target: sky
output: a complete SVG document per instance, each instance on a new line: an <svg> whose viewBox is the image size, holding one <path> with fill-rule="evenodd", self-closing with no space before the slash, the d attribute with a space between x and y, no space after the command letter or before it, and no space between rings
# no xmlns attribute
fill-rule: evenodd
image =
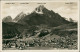
<svg viewBox="0 0 80 52"><path fill-rule="evenodd" d="M14 19L19 13L23 12L27 14L30 13L35 10L35 8L39 6L40 5L44 5L47 9L52 10L56 13L58 13L63 17L67 18L67 19L71 18L76 21L78 21L78 3L76 2L2 2L1 5L1 15L2 19L7 16L10 16Z"/></svg>

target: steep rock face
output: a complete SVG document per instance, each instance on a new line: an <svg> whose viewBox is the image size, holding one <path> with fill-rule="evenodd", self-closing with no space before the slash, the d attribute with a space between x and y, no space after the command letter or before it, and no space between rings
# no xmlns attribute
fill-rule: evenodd
<svg viewBox="0 0 80 52"><path fill-rule="evenodd" d="M18 22L20 19L25 17L26 15L26 14L22 12L16 16L13 20L13 22Z"/></svg>
<svg viewBox="0 0 80 52"><path fill-rule="evenodd" d="M6 22L12 22L12 20L11 16L8 16L2 19L4 20L1 21Z"/></svg>
<svg viewBox="0 0 80 52"><path fill-rule="evenodd" d="M56 13L51 10L49 10L42 5L38 6L40 7L35 8L35 9L31 14L27 15L22 19L19 20L18 23L27 25L31 26L29 25L41 25L42 24L50 26L56 26L69 23L70 22L66 20L57 13Z"/></svg>
<svg viewBox="0 0 80 52"><path fill-rule="evenodd" d="M43 14L43 10L45 7L41 5L35 9L35 12L39 14Z"/></svg>

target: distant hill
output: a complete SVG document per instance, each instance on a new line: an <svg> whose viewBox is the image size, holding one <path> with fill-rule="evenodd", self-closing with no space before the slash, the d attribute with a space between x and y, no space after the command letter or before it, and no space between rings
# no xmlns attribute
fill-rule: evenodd
<svg viewBox="0 0 80 52"><path fill-rule="evenodd" d="M12 22L12 20L11 16L6 16L8 17L3 18L2 22Z"/></svg>

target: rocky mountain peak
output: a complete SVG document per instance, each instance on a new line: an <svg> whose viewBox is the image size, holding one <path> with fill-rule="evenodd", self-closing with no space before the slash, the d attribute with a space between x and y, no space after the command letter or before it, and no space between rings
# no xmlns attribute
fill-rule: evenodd
<svg viewBox="0 0 80 52"><path fill-rule="evenodd" d="M25 17L27 15L23 12L19 13L13 20L15 22L19 21L20 19Z"/></svg>
<svg viewBox="0 0 80 52"><path fill-rule="evenodd" d="M39 14L43 14L44 13L43 10L47 9L43 6L45 5L42 5L38 6L35 10L35 12Z"/></svg>

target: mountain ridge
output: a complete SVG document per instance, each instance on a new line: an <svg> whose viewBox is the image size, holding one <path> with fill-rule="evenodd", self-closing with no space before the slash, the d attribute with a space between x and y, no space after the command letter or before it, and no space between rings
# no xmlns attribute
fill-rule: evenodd
<svg viewBox="0 0 80 52"><path fill-rule="evenodd" d="M13 22L5 22L5 23L2 23L3 25L2 26L4 30L3 30L3 33L6 36L6 33L11 32L12 35L13 33L15 34L15 33L19 33L19 34L22 33L25 29L28 29L31 30L32 34L34 29L35 29L34 27L36 27L39 26L39 28L41 28L41 24L43 26L51 27L51 28L57 27L57 26L64 25L64 24L69 24L69 23L72 23L66 20L66 19L59 15L59 14L54 12L54 11L51 10L48 10L47 8L44 7L44 6L40 6L34 9L34 11L33 11L31 13L27 15L24 13L22 12L20 14L18 14L15 19L13 19ZM36 11L36 10L38 10ZM32 28L30 29L30 28ZM5 33L5 32L7 32ZM32 27L33 26L33 27ZM61 26L62 27L62 26ZM12 30L11 29L12 29ZM33 30L32 30L33 29ZM8 30L9 30L9 31ZM11 30L11 31L10 31Z"/></svg>
<svg viewBox="0 0 80 52"><path fill-rule="evenodd" d="M53 12L55 11L49 10L42 5L38 6L40 7L35 8L35 10L30 14L26 16L22 19L21 18L18 22L18 23L22 24L20 23L29 25L33 24L34 25L47 24L50 26L57 26L61 24L61 25L67 23L68 23L70 22L66 20L57 13ZM59 24L56 24L57 23ZM55 25L52 25L53 24Z"/></svg>

